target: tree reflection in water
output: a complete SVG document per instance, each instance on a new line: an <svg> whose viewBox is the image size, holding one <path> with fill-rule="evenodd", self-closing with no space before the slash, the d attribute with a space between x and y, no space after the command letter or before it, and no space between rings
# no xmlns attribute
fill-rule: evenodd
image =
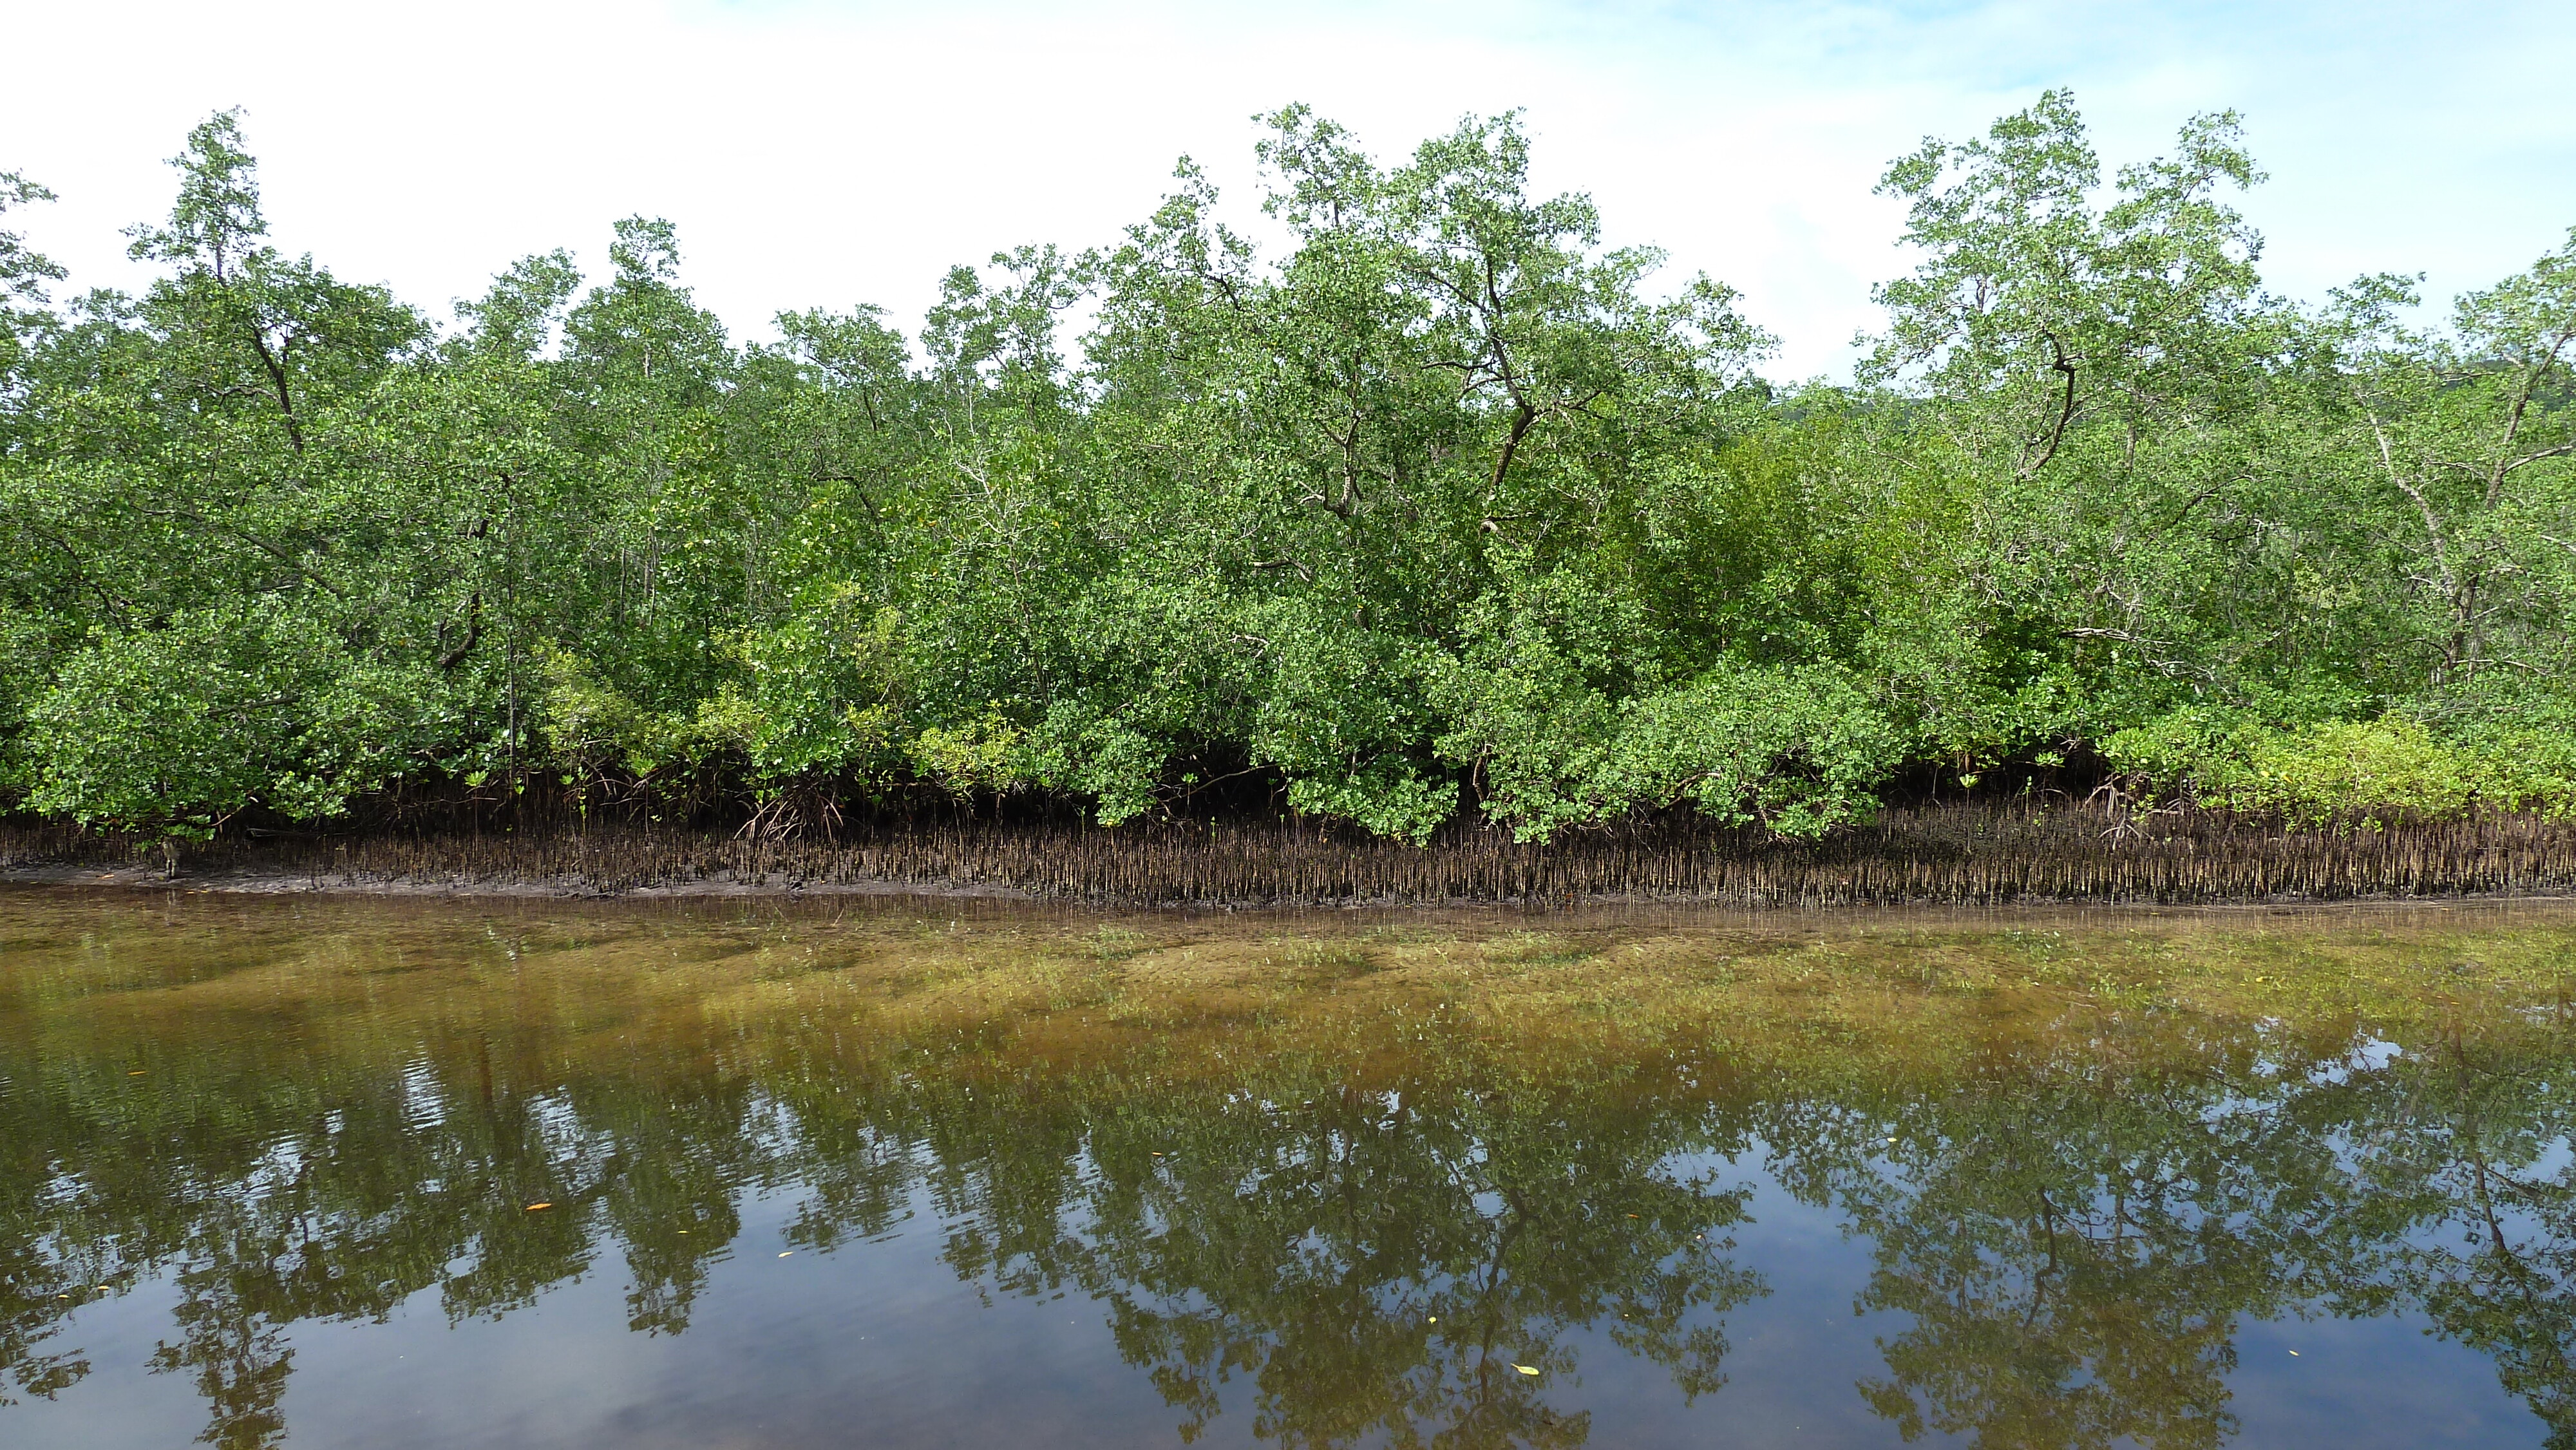
<svg viewBox="0 0 2576 1450"><path fill-rule="evenodd" d="M611 1255L623 1255L631 1330L681 1335L753 1192L792 1192L799 1249L845 1252L926 1210L945 1226L944 1263L995 1295L1087 1294L1192 1440L1220 1417L1228 1384L1248 1384L1254 1432L1284 1445L1576 1446L1592 1432L1570 1389L1583 1352L1650 1361L1692 1398L1724 1389L1728 1317L1768 1292L1733 1238L1760 1179L1839 1216L1873 1256L1855 1306L1877 1327L1882 1368L1854 1389L1907 1440L1932 1430L1990 1447L2219 1446L2234 1432L2228 1382L2249 1319L2414 1312L2484 1356L2563 1447L2576 1443L2576 1188L2566 1148L2576 1063L2563 1010L2438 1010L2398 1023L2082 1005L2039 1030L1981 1036L1950 1025L1833 1042L1675 1019L1615 1041L1512 1037L1423 1006L1235 1037L1154 1030L1073 1051L1034 1032L912 1022L680 998L610 1010L517 972L462 995L444 978L392 1011L406 969L357 950L368 1004L322 1012L276 985L209 1005L200 991L250 963L152 961L52 939L0 975L0 1381L9 1397L76 1395L94 1366L59 1332L78 1305L164 1275L178 1306L151 1368L192 1378L209 1412L205 1442L249 1448L285 1438L297 1323L378 1319L432 1288L452 1321L512 1314Z"/></svg>

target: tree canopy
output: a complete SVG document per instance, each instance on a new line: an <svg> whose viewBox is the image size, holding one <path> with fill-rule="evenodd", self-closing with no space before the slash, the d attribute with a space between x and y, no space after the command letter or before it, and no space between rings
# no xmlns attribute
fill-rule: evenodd
<svg viewBox="0 0 2576 1450"><path fill-rule="evenodd" d="M5 225L50 192L0 173L0 798L34 815L193 836L252 812L317 821L407 788L512 800L532 788L737 807L782 830L906 795L1050 799L1109 822L1232 800L1418 840L1460 822L1532 838L1668 808L1808 836L1866 817L1900 780L1966 788L2087 762L2132 790L2302 816L2576 808L2568 603L2576 565L2576 238L2423 327L2416 279L2366 276L2314 306L2267 293L2238 194L2263 180L2230 113L2190 118L2169 155L2103 172L2070 94L2053 91L1964 144L1929 141L1887 170L1917 265L1878 289L1887 319L1851 384L1766 381L1770 342L1719 280L1664 277L1653 249L1609 247L1588 197L1533 193L1521 119L1472 117L1393 162L1302 105L1264 118L1262 225L1248 228L1186 159L1164 204L1108 247L1023 246L953 270L911 334L871 306L782 314L774 342L740 342L692 298L668 221L616 222L607 277L586 280L563 250L521 260L443 322L273 243L239 117L214 115L188 135L170 216L129 233L152 285L55 298L64 274Z"/></svg>

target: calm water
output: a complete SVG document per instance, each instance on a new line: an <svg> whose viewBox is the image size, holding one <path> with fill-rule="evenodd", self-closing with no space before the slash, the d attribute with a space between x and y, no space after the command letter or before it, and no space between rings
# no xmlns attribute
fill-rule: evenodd
<svg viewBox="0 0 2576 1450"><path fill-rule="evenodd" d="M1514 916L1105 917L934 905L570 905L99 895L0 889L0 1445L33 1446L1129 1446L2576 1445L2576 912L2544 907L2169 916Z"/></svg>

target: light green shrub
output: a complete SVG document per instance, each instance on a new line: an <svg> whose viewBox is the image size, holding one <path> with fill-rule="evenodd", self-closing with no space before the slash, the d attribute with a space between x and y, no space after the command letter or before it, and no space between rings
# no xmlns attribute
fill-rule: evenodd
<svg viewBox="0 0 2576 1450"><path fill-rule="evenodd" d="M2273 815L2308 825L2339 819L2452 816L2482 802L2513 806L2542 787L2536 775L2528 786L2517 786L2491 757L2476 755L2435 736L2420 722L2392 715L2368 721L2326 721L2285 728L2264 726L2214 711L2181 711L2111 736L2100 747L2116 768L2138 780L2147 796L2182 792L2204 806Z"/></svg>
<svg viewBox="0 0 2576 1450"><path fill-rule="evenodd" d="M2272 813L2310 825L2338 817L2449 816L2467 809L2475 794L2461 754L2435 738L2418 722L2385 716L2368 722L2330 722L2254 736L2248 743L2244 771L2220 791L2214 803L2238 810Z"/></svg>

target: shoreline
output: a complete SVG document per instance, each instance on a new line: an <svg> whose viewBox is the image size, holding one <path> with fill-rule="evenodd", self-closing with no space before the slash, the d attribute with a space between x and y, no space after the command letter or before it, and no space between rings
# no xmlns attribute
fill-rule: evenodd
<svg viewBox="0 0 2576 1450"><path fill-rule="evenodd" d="M2009 801L1893 811L1816 841L1793 841L1671 816L1524 843L1500 831L1460 830L1421 846L1301 823L1172 820L1111 827L984 820L864 823L831 839L758 840L710 829L597 822L582 830L551 829L234 836L180 849L172 872L157 840L43 824L0 824L0 882L261 895L313 894L550 899L885 896L1229 910L1310 907L1556 906L1608 902L1719 907L2142 905L2298 905L2353 900L2543 899L2576 893L2576 823L2525 814L2303 828L2209 811L2141 818Z"/></svg>
<svg viewBox="0 0 2576 1450"><path fill-rule="evenodd" d="M1625 908L1787 915L1801 913L1860 916L1872 914L2111 912L2123 914L2431 910L2448 908L2576 904L2576 891L2564 887L2470 891L2175 899L2137 896L2032 896L1970 901L1946 899L1764 901L1678 894L1583 894L1549 897L1413 899L1351 896L1326 899L1223 898L1147 901L1073 897L992 882L735 880L700 879L605 887L576 879L525 881L346 877L334 880L286 871L222 870L165 877L158 867L55 864L0 866L0 889L235 897L248 899L319 898L358 900L609 904L620 903L758 901L969 902L1161 915L1217 914L1382 913L1429 916L1452 911L1522 911L1547 914Z"/></svg>
<svg viewBox="0 0 2576 1450"><path fill-rule="evenodd" d="M159 866L114 867L69 863L0 866L0 886L47 886L254 896L321 896L588 901L718 898L883 897L963 898L1042 902L1066 900L1006 885L979 883L946 884L873 881L804 883L704 879L605 887L572 878L543 881L424 880L400 877L325 879L294 871L219 870L166 876Z"/></svg>

